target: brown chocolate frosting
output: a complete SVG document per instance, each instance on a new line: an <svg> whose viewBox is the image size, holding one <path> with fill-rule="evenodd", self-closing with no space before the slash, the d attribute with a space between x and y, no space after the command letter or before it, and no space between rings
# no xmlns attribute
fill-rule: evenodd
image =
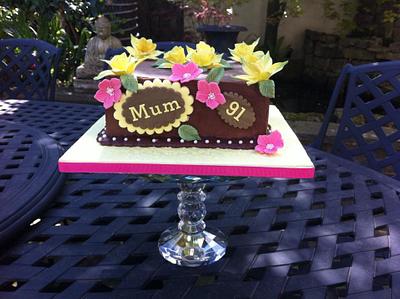
<svg viewBox="0 0 400 299"><path fill-rule="evenodd" d="M250 140L256 140L258 135L266 134L267 129L269 105L269 99L260 94L257 84L249 86L244 81L233 78L234 75L243 74L240 64L236 63L232 63L232 68L226 70L223 78L219 84L222 93L229 92L239 94L249 102L253 108L256 120L252 126L245 129L235 128L223 120L216 110L212 110L202 103L194 99L193 107L194 111L190 116L189 121L185 123L193 126L197 129L202 140L216 141L211 145L203 142L193 143L185 142L183 146L200 146L200 143L207 147L226 147L233 148L232 144L235 144L234 148L249 148L254 147L253 143L249 143ZM114 117L114 108L112 107L106 110L106 127L105 132L99 135L107 136L107 138L101 138L100 142L105 145L151 146L155 146L154 143L158 146L182 146L182 143L174 144L170 142L165 142L166 137L177 141L180 140L177 128L170 132L159 135L151 135L132 133L123 128L119 127L118 121ZM145 61L138 66L135 73L141 83L147 80L160 79L166 81L171 74L171 69L160 69L153 67L154 61ZM191 95L195 98L197 90L197 81L207 78L205 74L201 74L196 80L181 84L189 88ZM140 144L129 142L130 143L122 142L124 138L130 140L141 140ZM156 142L151 142L155 139L159 140ZM220 139L220 143L215 142ZM115 138L115 144L112 143ZM145 140L149 142L142 142Z"/></svg>

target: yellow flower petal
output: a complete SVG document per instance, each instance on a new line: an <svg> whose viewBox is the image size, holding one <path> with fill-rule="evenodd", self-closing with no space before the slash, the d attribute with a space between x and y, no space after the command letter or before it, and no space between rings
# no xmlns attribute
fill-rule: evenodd
<svg viewBox="0 0 400 299"><path fill-rule="evenodd" d="M196 45L196 50L187 47L188 54L187 56L187 60L189 60L195 63L200 67L209 69L215 67L221 66L221 60L223 55L221 54L216 54L215 49L204 42L201 42Z"/></svg>
<svg viewBox="0 0 400 299"><path fill-rule="evenodd" d="M171 64L183 64L187 61L185 53L184 48L180 46L175 46L175 47L170 50L170 51L165 53L163 58Z"/></svg>
<svg viewBox="0 0 400 299"><path fill-rule="evenodd" d="M104 60L111 68L111 72L115 75L120 76L126 74L132 74L135 70L138 64L142 62L142 60L139 60L139 61L134 58L130 56L128 57L126 53L123 53L119 55L115 55L110 61Z"/></svg>
<svg viewBox="0 0 400 299"><path fill-rule="evenodd" d="M236 42L234 50L230 49L229 50L232 56L230 58L235 61L240 62L247 57L252 56L255 48L258 45L259 39L258 39L251 44L246 44L245 42L237 43Z"/></svg>
<svg viewBox="0 0 400 299"><path fill-rule="evenodd" d="M275 63L271 66L270 70L271 74L271 76L280 71L281 71L288 62L289 61L284 61L286 62L281 62Z"/></svg>
<svg viewBox="0 0 400 299"><path fill-rule="evenodd" d="M194 52L195 54L196 50L190 47L186 46L186 48L188 55L187 53L188 59Z"/></svg>
<svg viewBox="0 0 400 299"><path fill-rule="evenodd" d="M263 68L267 69L272 66L273 62L271 56L270 57L270 52L268 51L261 59L261 61Z"/></svg>
<svg viewBox="0 0 400 299"><path fill-rule="evenodd" d="M258 44L260 39L261 38L259 38L255 40L251 45L253 49L253 52L254 50Z"/></svg>
<svg viewBox="0 0 400 299"><path fill-rule="evenodd" d="M262 81L269 80L271 76L278 72L282 70L287 63L287 61L283 62L279 62L274 64L270 56L269 52L261 56L262 52L258 51L248 56L241 60L243 72L247 75L242 75L235 77L242 80L246 80L247 84L251 85Z"/></svg>
<svg viewBox="0 0 400 299"><path fill-rule="evenodd" d="M131 42L132 45L135 45L137 43L138 39L132 34L130 34Z"/></svg>
<svg viewBox="0 0 400 299"><path fill-rule="evenodd" d="M143 37L139 39L140 38L137 38L131 34L131 46L125 48L129 52L129 54L137 59L157 59L157 55L158 57L162 52L156 50L157 45L150 39L147 39Z"/></svg>
<svg viewBox="0 0 400 299"><path fill-rule="evenodd" d="M247 75L237 75L233 77L239 79L241 80L246 81L252 80L251 79L251 77Z"/></svg>

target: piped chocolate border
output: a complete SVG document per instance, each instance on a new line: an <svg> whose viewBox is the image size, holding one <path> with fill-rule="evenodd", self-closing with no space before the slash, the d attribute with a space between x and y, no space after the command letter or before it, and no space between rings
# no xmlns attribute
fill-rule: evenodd
<svg viewBox="0 0 400 299"><path fill-rule="evenodd" d="M97 135L97 140L101 145L108 146L124 146L131 147L135 146L142 147L188 147L211 148L219 148L242 149L253 149L257 144L257 138L226 139L222 138L203 138L202 140L188 141L179 138L156 136L146 136L144 135L139 137L135 136L116 137L107 135L105 128Z"/></svg>

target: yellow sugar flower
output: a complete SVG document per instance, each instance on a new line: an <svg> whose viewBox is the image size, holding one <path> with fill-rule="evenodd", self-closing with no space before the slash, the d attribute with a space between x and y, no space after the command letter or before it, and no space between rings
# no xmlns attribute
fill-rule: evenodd
<svg viewBox="0 0 400 299"><path fill-rule="evenodd" d="M139 39L132 35L131 36L131 45L133 46L129 46L125 48L129 53L132 56L138 60L145 59L149 59L156 60L158 56L163 53L160 51L156 50L157 46L151 39L147 39L143 37Z"/></svg>
<svg viewBox="0 0 400 299"><path fill-rule="evenodd" d="M284 66L289 62L287 61L283 62L273 63L272 59L270 56L269 52L264 55L257 60L253 61L247 61L243 60L242 68L245 74L246 75L239 75L234 77L246 81L247 85L251 85L259 82L269 80L271 76L282 70Z"/></svg>
<svg viewBox="0 0 400 299"><path fill-rule="evenodd" d="M185 53L184 48L180 46L175 46L175 47L170 50L170 51L165 53L163 57L166 62L160 65L160 67L165 68L170 68L175 64L184 64L188 61L187 60Z"/></svg>
<svg viewBox="0 0 400 299"><path fill-rule="evenodd" d="M106 62L111 68L111 69L116 75L131 74L135 71L136 66L138 65L138 61L132 57L128 57L126 53L122 53L122 54L114 56L110 61L106 61Z"/></svg>
<svg viewBox="0 0 400 299"><path fill-rule="evenodd" d="M188 55L188 59L198 65L199 67L204 68L212 68L222 66L221 61L223 54L217 54L215 53L215 49L204 42L201 42L196 45L196 50L195 50L191 48L187 47Z"/></svg>
<svg viewBox="0 0 400 299"><path fill-rule="evenodd" d="M129 56L125 53L123 53L119 55L115 55L111 60L102 60L105 62L111 67L111 70L105 70L100 73L94 79L94 80L98 80L107 76L120 76L124 75L133 74L138 64L139 64L143 61L142 60L138 60L133 57Z"/></svg>
<svg viewBox="0 0 400 299"><path fill-rule="evenodd" d="M265 55L263 51L257 51L247 55L243 56L240 62L243 63L252 63L258 61L261 57Z"/></svg>
<svg viewBox="0 0 400 299"><path fill-rule="evenodd" d="M245 43L245 42L240 43L236 43L234 49L229 49L230 52L232 56L230 58L235 61L240 62L247 57L253 55L255 47L257 46L259 42L259 38L251 44L250 45Z"/></svg>

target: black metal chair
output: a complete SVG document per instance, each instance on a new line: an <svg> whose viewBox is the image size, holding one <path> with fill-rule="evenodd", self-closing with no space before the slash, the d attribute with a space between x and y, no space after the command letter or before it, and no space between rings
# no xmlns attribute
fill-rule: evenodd
<svg viewBox="0 0 400 299"><path fill-rule="evenodd" d="M32 39L4 39L0 41L0 78L1 82L0 89L0 99L15 98L15 99L44 100L54 100L56 80L61 52L58 48L44 41Z"/></svg>
<svg viewBox="0 0 400 299"><path fill-rule="evenodd" d="M333 143L332 153L350 160L357 161L373 169L390 175L400 180L400 155L399 151L400 127L400 116L399 112L400 104L400 61L392 61L390 62L374 63L358 66L354 66L349 64L344 67L336 83L323 124L317 137L312 146L316 148L321 148L331 117L334 112L340 92L344 86L346 87L343 113L341 117L338 130Z"/></svg>

